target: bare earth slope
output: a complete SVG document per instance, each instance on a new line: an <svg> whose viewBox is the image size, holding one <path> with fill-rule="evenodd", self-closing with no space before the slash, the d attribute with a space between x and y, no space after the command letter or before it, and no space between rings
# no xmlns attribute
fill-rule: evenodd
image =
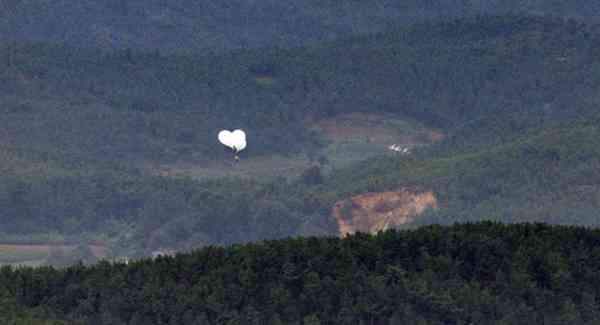
<svg viewBox="0 0 600 325"><path fill-rule="evenodd" d="M368 193L356 196L346 200L336 202L332 210L332 214L337 222L339 227L339 231L342 236L357 232L374 233L408 223L412 221L429 208L437 208L438 202L435 194L431 191L417 191L409 189L400 189L402 190L376 193Z"/></svg>

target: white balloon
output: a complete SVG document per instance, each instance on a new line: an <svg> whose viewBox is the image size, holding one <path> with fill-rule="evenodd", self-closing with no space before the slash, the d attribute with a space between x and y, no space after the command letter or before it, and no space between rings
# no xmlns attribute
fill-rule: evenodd
<svg viewBox="0 0 600 325"><path fill-rule="evenodd" d="M234 145L233 138L233 133L227 130L223 130L219 132L218 136L218 140L224 145L233 149L233 143Z"/></svg>
<svg viewBox="0 0 600 325"><path fill-rule="evenodd" d="M247 142L244 140L238 143L236 143L235 148L237 151L241 151L245 149L247 145Z"/></svg>
<svg viewBox="0 0 600 325"><path fill-rule="evenodd" d="M224 145L238 152L246 148L247 144L245 131L237 129L232 132L227 130L223 130L219 132L218 137L219 141Z"/></svg>
<svg viewBox="0 0 600 325"><path fill-rule="evenodd" d="M234 143L235 150L240 151L244 150L245 149L247 145L245 132L243 130L237 129L238 130L234 130L232 134L233 134L235 145Z"/></svg>
<svg viewBox="0 0 600 325"><path fill-rule="evenodd" d="M239 129L237 129L232 132L234 136L238 139L241 139L245 141L246 137L246 135L244 131Z"/></svg>

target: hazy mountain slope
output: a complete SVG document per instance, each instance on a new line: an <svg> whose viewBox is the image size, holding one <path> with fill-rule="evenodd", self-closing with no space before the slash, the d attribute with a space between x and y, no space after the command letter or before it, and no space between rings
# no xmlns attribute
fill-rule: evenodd
<svg viewBox="0 0 600 325"><path fill-rule="evenodd" d="M434 156L427 153L405 156L392 155L370 160L316 179L309 174L295 181L275 180L269 182L230 180L200 182L155 177L125 170L103 170L94 165L82 166L83 170L66 175L44 175L33 177L3 176L0 198L5 205L2 230L34 239L47 232L62 235L68 240L79 240L81 235L106 241L116 255L133 255L146 254L158 249L185 249L213 244L226 244L304 234L338 234L331 212L335 202L357 194L405 188L431 191L438 201L438 209L430 211L407 226L432 222L441 223L491 219L505 222L532 221L599 226L597 215L600 178L598 167L600 163L600 131L597 119L547 128L519 137L514 141L473 151Z"/></svg>
<svg viewBox="0 0 600 325"><path fill-rule="evenodd" d="M550 127L532 132L509 142L472 151L447 154L436 157L427 155L411 157L385 157L366 161L346 170L333 174L327 187L333 190L344 189L351 192L342 195L404 188L414 188L433 192L439 200L439 209L430 211L428 215L417 220L416 224L431 223L447 223L486 219L491 219L506 222L533 221L567 224L600 225L596 212L599 207L597 198L600 193L600 175L597 170L600 162L598 118L593 118L585 121Z"/></svg>
<svg viewBox="0 0 600 325"><path fill-rule="evenodd" d="M64 0L58 1L35 2L11 0L2 2L0 9L0 34L2 39L65 42L73 46L88 46L109 49L122 48L172 50L217 51L236 48L252 48L271 45L296 46L307 42L329 40L354 34L379 31L392 25L405 24L432 18L445 18L487 13L497 13L516 12L574 17L582 19L596 20L600 7L598 0L561 2L553 1L466 1L462 0L444 1L395 1L387 0L359 1L316 1L312 0L296 1L288 0L207 2L185 0L167 1L129 1L119 0L101 1L79 1L75 4Z"/></svg>
<svg viewBox="0 0 600 325"><path fill-rule="evenodd" d="M420 5L413 3L401 6L390 1L383 1L368 3L353 2L281 1L249 1L203 2L181 0L168 2L152 1L128 1L115 0L103 2L83 1L74 5L63 0L43 3L30 3L18 1L3 2L4 20L2 26L2 34L9 38L23 40L67 42L72 45L108 48L128 48L144 49L221 51L227 49L273 45L292 46L311 41L321 41L357 33L366 33L378 30L397 20L412 21L432 15ZM457 10L447 14L455 14L461 10Z"/></svg>
<svg viewBox="0 0 600 325"><path fill-rule="evenodd" d="M201 182L188 179L155 176L115 164L59 159L30 152L17 152L6 150L2 160L3 168L0 174L0 243L17 244L40 244L75 245L94 242L109 249L109 258L141 256L162 249L186 249L208 245L255 241L267 238L278 238L292 235L335 233L333 223L313 209L304 209L301 197L303 186L280 179L270 181L262 180L219 179ZM0 263L20 259L16 254L0 250L0 256L9 256L8 260L0 259Z"/></svg>
<svg viewBox="0 0 600 325"><path fill-rule="evenodd" d="M0 191L2 232L10 232L26 239L53 237L76 241L105 240L114 250L114 254L139 255L158 249L179 249L304 234L338 233L330 214L333 204L354 194L413 186L433 190L442 208L427 214L421 222L446 222L492 218L505 221L529 220L596 225L598 130L589 120L597 114L600 91L599 36L592 26L560 19L508 15L479 17L439 23L428 23L381 33L291 49L247 50L201 57L125 51L100 53L45 43L11 43L2 48L0 77L1 143L4 152ZM326 175L313 168L298 179L218 180L201 182L148 175L137 168L151 162L181 160L194 164L226 157L214 136L220 128L244 127L251 136L246 156L301 152L319 148L320 140L306 122L356 112L383 113L439 129L450 136L442 145L407 156L383 157Z"/></svg>
<svg viewBox="0 0 600 325"><path fill-rule="evenodd" d="M5 141L22 146L32 146L90 159L116 159L132 162L169 160L198 161L216 159L222 156L222 149L213 139L220 128L243 127L253 138L246 154L286 153L318 147L319 141L306 127L306 120L359 111L392 113L402 117L408 117L457 137L455 142L486 143L545 123L584 116L597 108L600 81L598 47L600 37L591 26L549 18L516 16L483 16L478 18L420 25L373 35L290 49L274 48L234 52L225 55L191 56L148 54L130 51L100 53L41 43L9 44L2 48L3 63L0 77L1 107L7 118L0 121Z"/></svg>

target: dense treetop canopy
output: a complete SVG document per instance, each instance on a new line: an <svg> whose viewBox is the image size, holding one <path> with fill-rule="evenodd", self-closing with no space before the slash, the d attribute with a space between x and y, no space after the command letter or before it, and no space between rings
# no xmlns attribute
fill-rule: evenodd
<svg viewBox="0 0 600 325"><path fill-rule="evenodd" d="M430 226L411 231L392 231L371 235L359 234L345 238L296 238L227 247L209 247L194 252L137 261L129 264L102 262L93 266L78 265L60 270L51 268L21 269L4 268L0 270L0 296L13 301L15 307L34 310L36 315L48 315L84 324L345 324L463 324L474 323L497 324L593 324L600 321L598 298L600 294L600 231L585 228L534 224L503 225L498 223L485 222L447 227Z"/></svg>

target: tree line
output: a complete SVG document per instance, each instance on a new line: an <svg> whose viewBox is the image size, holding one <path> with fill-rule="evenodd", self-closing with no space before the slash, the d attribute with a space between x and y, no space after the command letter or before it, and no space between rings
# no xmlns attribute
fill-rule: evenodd
<svg viewBox="0 0 600 325"><path fill-rule="evenodd" d="M222 324L466 324L470 323L507 324L541 323L548 324L594 324L600 320L600 278L597 271L600 266L600 232L596 229L538 224L507 224L485 222L440 226L430 226L408 231L388 231L375 235L357 234L343 239L331 237L300 237L224 247L209 247L188 253L136 261L130 264L102 262L92 266L76 265L65 269L41 268L36 269L3 267L0 271L0 290L19 307L76 324Z"/></svg>

